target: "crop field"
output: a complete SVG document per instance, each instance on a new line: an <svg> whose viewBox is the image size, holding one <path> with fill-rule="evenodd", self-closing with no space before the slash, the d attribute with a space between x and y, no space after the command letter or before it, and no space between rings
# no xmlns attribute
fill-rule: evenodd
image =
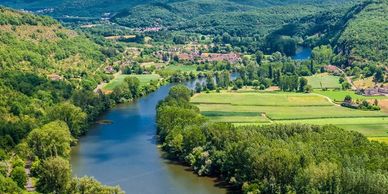
<svg viewBox="0 0 388 194"><path fill-rule="evenodd" d="M197 66L193 65L169 65L165 68L168 70L172 70L184 72L196 72L197 68Z"/></svg>
<svg viewBox="0 0 388 194"><path fill-rule="evenodd" d="M347 95L351 96L353 100L357 100L357 99L361 100L382 99L388 99L388 97L384 96L364 96L355 94L355 92L353 91L349 91L335 90L337 91L329 90L325 91L321 90L314 90L314 93L320 94L326 96L335 101L343 101L344 99Z"/></svg>
<svg viewBox="0 0 388 194"><path fill-rule="evenodd" d="M308 80L308 84L312 86L314 88L312 89L331 88L341 88L341 84L339 82L339 78L340 77L327 74L323 73L325 74L320 74L304 77Z"/></svg>
<svg viewBox="0 0 388 194"><path fill-rule="evenodd" d="M152 80L159 80L160 78L160 76L156 74L149 74L145 75L120 75L114 79L109 82L109 83L103 88L107 90L112 90L116 87L122 84L124 81L126 77L136 77L139 79L141 87L142 86L146 85Z"/></svg>
<svg viewBox="0 0 388 194"><path fill-rule="evenodd" d="M258 124L281 123L299 123L323 125L332 124L348 130L352 130L357 131L369 137L377 138L380 137L388 137L388 114L380 111L365 111L341 107L330 102L323 96L315 94L286 93L282 92L266 93L239 93L223 91L220 93L205 93L197 94L192 98L191 102L199 107L201 113L212 121L217 122L226 122L233 123L237 125Z"/></svg>
<svg viewBox="0 0 388 194"><path fill-rule="evenodd" d="M286 93L286 92L260 93L255 93L251 92L247 93L232 93L223 91L222 93L210 93L197 95L190 101L197 104L208 104L206 103L215 104L245 105L264 106L327 106L333 106L327 99L315 94Z"/></svg>

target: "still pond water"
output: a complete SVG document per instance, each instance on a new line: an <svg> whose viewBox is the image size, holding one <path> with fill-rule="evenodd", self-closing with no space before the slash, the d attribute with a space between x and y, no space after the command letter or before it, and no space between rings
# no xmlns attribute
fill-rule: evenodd
<svg viewBox="0 0 388 194"><path fill-rule="evenodd" d="M306 60L310 59L312 51L312 49L307 47L298 47L296 51L296 53L293 57L292 55L292 59L299 61L302 60Z"/></svg>
<svg viewBox="0 0 388 194"><path fill-rule="evenodd" d="M157 91L130 104L120 105L106 113L102 119L112 121L112 124L107 125L99 124L92 127L87 135L80 139L80 143L72 149L71 163L74 176L80 177L85 175L94 177L104 184L111 185L120 185L123 190L127 193L156 194L188 194L192 193L205 194L219 194L228 192L225 188L216 187L217 183L214 179L206 177L198 177L185 167L172 163L167 160L163 159L162 154L155 143L155 135L156 131L155 116L156 116L155 107L159 101L165 97L172 86L172 84L160 87ZM189 87L195 85L192 83L188 83Z"/></svg>

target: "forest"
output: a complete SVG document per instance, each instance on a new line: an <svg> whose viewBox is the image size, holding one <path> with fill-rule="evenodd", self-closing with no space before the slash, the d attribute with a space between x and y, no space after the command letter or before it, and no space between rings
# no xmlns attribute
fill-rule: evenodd
<svg viewBox="0 0 388 194"><path fill-rule="evenodd" d="M49 17L36 16L19 12L6 8L0 8L0 22L1 26L0 39L0 142L0 193L22 193L29 178L26 173L25 167L31 171L31 176L36 183L36 190L42 193L91 193L110 192L121 193L120 187L106 187L91 177L72 178L69 160L70 147L77 142L77 138L86 133L87 126L101 113L111 107L114 101L104 94L92 91L104 76L99 72L95 73L100 65L109 58L102 51L102 47L89 39L83 34L64 28L61 24Z"/></svg>

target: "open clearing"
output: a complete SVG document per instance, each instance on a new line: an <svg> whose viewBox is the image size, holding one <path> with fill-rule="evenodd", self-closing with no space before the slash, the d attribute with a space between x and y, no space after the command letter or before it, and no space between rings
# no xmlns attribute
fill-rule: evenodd
<svg viewBox="0 0 388 194"><path fill-rule="evenodd" d="M240 93L224 91L220 93L206 93L196 94L191 101L200 108L201 113L215 122L227 122L239 125L278 123L295 123L316 124L320 125L331 124L338 126L347 130L352 130L357 131L369 137L376 138L388 138L388 114L381 111L366 111L358 110L337 106L328 101L328 99L323 96L316 94L284 93L286 92L260 93Z"/></svg>
<svg viewBox="0 0 388 194"><path fill-rule="evenodd" d="M308 84L312 86L314 88L312 89L333 88L341 88L341 84L339 82L339 77L337 76L330 75L326 73L322 74L320 74L304 77L308 80Z"/></svg>
<svg viewBox="0 0 388 194"><path fill-rule="evenodd" d="M145 86L145 85L149 84L150 81L155 80L159 80L160 78L160 76L156 74L147 74L143 75L120 75L118 76L114 79L109 82L104 88L104 89L108 90L112 90L116 87L124 83L125 78L130 77L136 77L139 79L140 83L141 86Z"/></svg>
<svg viewBox="0 0 388 194"><path fill-rule="evenodd" d="M193 65L170 65L166 66L167 71L168 70L172 70L184 72L196 72L197 68L197 66Z"/></svg>

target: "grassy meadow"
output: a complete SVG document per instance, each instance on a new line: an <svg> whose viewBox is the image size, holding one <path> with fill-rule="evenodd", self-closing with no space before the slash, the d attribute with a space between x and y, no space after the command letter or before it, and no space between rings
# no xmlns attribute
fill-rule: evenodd
<svg viewBox="0 0 388 194"><path fill-rule="evenodd" d="M181 65L183 64L173 65L171 64L167 66L166 67L167 70L171 70L185 72L196 72L197 70L197 66L195 65Z"/></svg>
<svg viewBox="0 0 388 194"><path fill-rule="evenodd" d="M332 124L348 130L352 130L357 131L369 137L384 141L384 137L388 139L388 114L381 111L367 111L345 108L332 103L321 93L317 94L285 93L287 92L259 93L240 93L225 91L219 93L204 93L193 95L191 102L200 108L202 114L215 122L227 122L241 125L279 123L300 123L324 125L328 124ZM345 95L348 94L344 92L336 95ZM331 98L334 96L327 96Z"/></svg>
<svg viewBox="0 0 388 194"><path fill-rule="evenodd" d="M346 90L348 91L338 90L329 90L325 91L321 90L314 90L314 93L320 94L328 97L334 101L343 101L344 99L347 95L351 96L353 100L358 100L356 99L362 100L381 99L388 99L388 97L384 96L365 96L356 94L354 91Z"/></svg>
<svg viewBox="0 0 388 194"><path fill-rule="evenodd" d="M116 77L116 78L112 80L106 85L105 85L104 89L108 90L112 90L116 87L120 85L124 82L125 78L130 77L135 77L139 79L140 83L141 86L145 86L145 85L149 84L150 81L155 80L159 80L160 78L160 76L156 74L147 74L143 75L120 75Z"/></svg>
<svg viewBox="0 0 388 194"><path fill-rule="evenodd" d="M318 74L311 76L304 77L308 80L309 86L310 84L313 88L313 89L332 88L341 88L341 84L339 82L339 78L341 77L331 75L325 73L321 74Z"/></svg>

